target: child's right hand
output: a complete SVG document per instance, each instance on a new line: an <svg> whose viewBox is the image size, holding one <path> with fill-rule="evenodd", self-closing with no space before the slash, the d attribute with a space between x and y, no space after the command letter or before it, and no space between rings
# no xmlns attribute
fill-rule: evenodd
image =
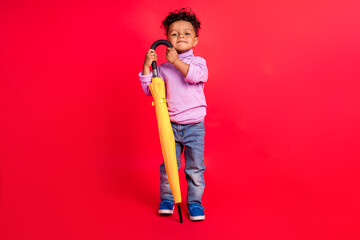
<svg viewBox="0 0 360 240"><path fill-rule="evenodd" d="M155 52L155 50L151 49L149 50L148 50L147 54L146 54L144 63L144 67L149 68L150 68L151 64L153 61L157 61L157 56Z"/></svg>
<svg viewBox="0 0 360 240"><path fill-rule="evenodd" d="M150 74L150 70L149 69L151 65L151 64L153 61L157 61L157 56L155 52L155 50L151 49L150 48L146 54L143 67L143 71L142 74L145 75Z"/></svg>

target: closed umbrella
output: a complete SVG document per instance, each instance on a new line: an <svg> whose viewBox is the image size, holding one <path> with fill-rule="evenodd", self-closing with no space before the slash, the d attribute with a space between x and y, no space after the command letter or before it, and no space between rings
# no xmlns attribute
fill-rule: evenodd
<svg viewBox="0 0 360 240"><path fill-rule="evenodd" d="M158 124L159 134L164 163L168 180L173 197L174 201L177 206L180 221L182 224L182 217L180 204L181 202L181 194L179 180L177 161L176 156L175 141L173 132L169 116L168 111L165 93L165 88L164 81L160 78L158 74L156 62L154 60L152 63L153 75L152 81L149 87L153 97L157 120ZM168 41L164 40L159 40L154 42L150 49L154 49L160 45L165 45L168 47L173 47Z"/></svg>

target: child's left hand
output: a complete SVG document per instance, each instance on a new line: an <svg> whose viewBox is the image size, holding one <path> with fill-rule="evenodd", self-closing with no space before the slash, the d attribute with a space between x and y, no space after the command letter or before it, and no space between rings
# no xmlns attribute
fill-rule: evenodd
<svg viewBox="0 0 360 240"><path fill-rule="evenodd" d="M167 61L172 64L174 64L175 61L178 60L178 55L177 51L173 48L167 48L166 57Z"/></svg>

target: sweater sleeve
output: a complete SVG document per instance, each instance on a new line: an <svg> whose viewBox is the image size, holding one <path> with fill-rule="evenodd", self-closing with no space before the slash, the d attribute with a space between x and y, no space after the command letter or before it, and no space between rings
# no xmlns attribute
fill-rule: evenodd
<svg viewBox="0 0 360 240"><path fill-rule="evenodd" d="M189 65L189 69L187 74L184 81L194 84L201 82L206 82L208 78L208 70L207 68L205 59L204 59L200 57L195 57L191 63Z"/></svg>
<svg viewBox="0 0 360 240"><path fill-rule="evenodd" d="M144 75L143 76L142 72L139 73L139 77L141 84L142 88L144 92L147 96L152 96L150 89L148 85L151 83L153 75L152 71L150 71L150 74ZM157 67L159 77L162 79L163 79L161 69L162 69L162 65L161 65ZM166 87L166 82L165 85Z"/></svg>
<svg viewBox="0 0 360 240"><path fill-rule="evenodd" d="M150 71L150 74L144 75L143 76L141 71L139 74L139 78L141 83L142 88L144 92L147 96L151 96L151 92L148 85L151 83L152 78L152 74Z"/></svg>

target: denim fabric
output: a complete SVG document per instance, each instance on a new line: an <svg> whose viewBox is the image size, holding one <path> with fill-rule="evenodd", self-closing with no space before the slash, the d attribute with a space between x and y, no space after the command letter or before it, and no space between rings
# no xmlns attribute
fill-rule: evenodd
<svg viewBox="0 0 360 240"><path fill-rule="evenodd" d="M180 169L182 152L184 151L185 161L185 174L188 185L187 194L187 205L195 203L202 204L201 199L204 191L205 185L203 173L205 169L204 162L204 140L205 132L204 121L192 124L179 124L171 122L174 134L178 169ZM160 195L161 201L166 200L173 200L173 198L168 181L164 163L160 164Z"/></svg>

